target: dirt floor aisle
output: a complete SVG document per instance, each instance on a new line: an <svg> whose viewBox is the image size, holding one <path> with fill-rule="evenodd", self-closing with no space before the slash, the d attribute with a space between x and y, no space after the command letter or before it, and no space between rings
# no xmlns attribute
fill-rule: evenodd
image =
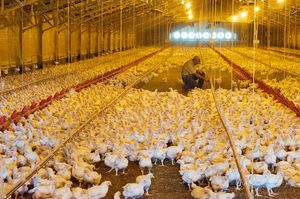
<svg viewBox="0 0 300 199"><path fill-rule="evenodd" d="M155 166L154 165L153 172L154 178L152 182L153 182L150 192L150 196L143 198L152 199L192 199L192 198L189 191L188 190L187 186L183 186L180 174L179 173L179 166L177 165L173 165L168 161L167 160L164 167L159 164Z"/></svg>
<svg viewBox="0 0 300 199"><path fill-rule="evenodd" d="M142 198L147 199L192 199L189 192L187 187L183 186L180 174L179 173L179 165L172 165L169 161L165 161L164 167L159 164L153 166L152 172L154 176L154 179L152 179L152 184L149 192L150 196L145 196ZM139 167L137 162L130 162L128 169L124 175L121 171L117 177L114 172L108 173L109 168L105 166L102 161L101 164L97 165L97 169L102 175L102 181L108 180L112 182L113 186L109 188L109 191L106 198L113 198L114 194L118 191L123 191L122 187L128 183L132 183L135 182L135 178L141 174Z"/></svg>
<svg viewBox="0 0 300 199"><path fill-rule="evenodd" d="M178 91L180 93L187 95L187 92L183 90L183 82L181 76L181 74L182 66L178 66L180 67L173 68L166 72L160 74L152 79L146 84L140 84L136 87L141 88L142 88L146 90L163 92L167 91L171 88ZM231 87L231 75L229 71L225 71L207 72L207 75L213 78L214 79L221 79L221 83L215 83L215 87L218 88L220 87L226 89L230 89ZM210 84L209 82L205 82L203 89L210 89Z"/></svg>

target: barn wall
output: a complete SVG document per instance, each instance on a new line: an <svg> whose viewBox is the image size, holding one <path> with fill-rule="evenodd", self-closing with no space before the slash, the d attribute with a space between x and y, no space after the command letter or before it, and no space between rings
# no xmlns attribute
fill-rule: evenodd
<svg viewBox="0 0 300 199"><path fill-rule="evenodd" d="M43 25L24 29L22 34L22 24L18 15L18 13L11 12L10 17L11 20L8 26L5 26L6 22L4 20L0 21L0 70L7 68L19 67L23 65L21 64L30 66L38 63L39 52L43 63L53 64L55 60L59 60L63 62L67 61L68 53L70 53L71 61L76 61L81 59L90 58L94 56L101 55L102 53L120 51L120 34L119 30L115 31L109 30L106 27L103 31L96 26L73 27L69 36L67 26L62 26L57 29L55 27L51 27L48 23L43 23ZM127 30L123 30L122 43L122 49L125 50L133 47L133 34ZM28 22L23 22L25 28L29 23ZM70 48L68 51L68 42L70 38ZM39 51L39 43L41 43L40 47Z"/></svg>

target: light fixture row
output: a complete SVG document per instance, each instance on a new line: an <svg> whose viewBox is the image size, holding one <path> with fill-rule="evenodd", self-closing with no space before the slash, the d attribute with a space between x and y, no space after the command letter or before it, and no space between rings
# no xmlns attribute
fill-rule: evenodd
<svg viewBox="0 0 300 199"><path fill-rule="evenodd" d="M247 18L248 16L248 11L245 10L236 15L231 16L231 21L233 22L237 22L239 20L243 20ZM255 6L254 8L254 12L258 12L260 11L260 7L259 6Z"/></svg>
<svg viewBox="0 0 300 199"><path fill-rule="evenodd" d="M242 20L246 18L248 14L248 12L246 11L242 11L240 14L231 16L231 21L233 22L237 22L238 20ZM254 12L258 12L260 11L260 7L258 6L254 6ZM286 1L284 0L277 0L277 2L280 6L281 5Z"/></svg>
<svg viewBox="0 0 300 199"><path fill-rule="evenodd" d="M181 4L185 6L187 10L188 17L190 20L193 19L193 14L191 8L192 5L190 1L188 1L182 0L181 3Z"/></svg>

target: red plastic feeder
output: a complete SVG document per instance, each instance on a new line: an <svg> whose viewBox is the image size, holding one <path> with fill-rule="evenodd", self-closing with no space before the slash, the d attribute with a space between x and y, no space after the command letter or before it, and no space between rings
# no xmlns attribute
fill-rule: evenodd
<svg viewBox="0 0 300 199"><path fill-rule="evenodd" d="M32 108L32 110L36 108L38 104L35 102L34 101L30 107L31 110Z"/></svg>
<svg viewBox="0 0 300 199"><path fill-rule="evenodd" d="M11 118L14 122L16 125L18 123L20 118L19 119L19 114L16 110L12 113Z"/></svg>
<svg viewBox="0 0 300 199"><path fill-rule="evenodd" d="M47 102L50 102L52 100L52 96L50 96L47 98Z"/></svg>
<svg viewBox="0 0 300 199"><path fill-rule="evenodd" d="M60 95L63 95L67 92L66 89L62 89L60 93Z"/></svg>
<svg viewBox="0 0 300 199"><path fill-rule="evenodd" d="M47 104L47 100L46 99L42 99L39 104L38 107L39 105L39 109L40 109L44 108Z"/></svg>
<svg viewBox="0 0 300 199"><path fill-rule="evenodd" d="M29 109L31 109L27 106L26 106L21 110L23 111L21 111L24 116L27 117L28 117L29 113Z"/></svg>
<svg viewBox="0 0 300 199"><path fill-rule="evenodd" d="M60 93L58 92L56 92L54 96L54 99L56 99L60 97Z"/></svg>
<svg viewBox="0 0 300 199"><path fill-rule="evenodd" d="M7 120L6 116L1 116L0 119L0 126L2 126Z"/></svg>
<svg viewBox="0 0 300 199"><path fill-rule="evenodd" d="M17 117L18 117L19 114L15 109L11 115L11 119L13 119L13 120Z"/></svg>

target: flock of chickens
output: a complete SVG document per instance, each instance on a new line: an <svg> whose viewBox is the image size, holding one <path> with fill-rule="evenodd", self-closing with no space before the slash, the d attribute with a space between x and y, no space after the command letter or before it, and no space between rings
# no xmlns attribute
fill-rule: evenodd
<svg viewBox="0 0 300 199"><path fill-rule="evenodd" d="M295 57L285 56L273 52L260 49L256 49L255 54L252 48L236 48L232 51L228 49L223 48L219 50L234 62L238 64L243 67L252 74L254 67L255 69L256 76L263 81L274 88L279 89L282 94L292 101L300 108L300 81L299 62L299 58Z"/></svg>
<svg viewBox="0 0 300 199"><path fill-rule="evenodd" d="M127 95L103 114L97 116L48 162L46 167L41 169L31 180L18 189L17 195L31 194L33 198L55 198L96 199L105 197L112 183L108 181L101 182L102 176L96 169L96 165L103 161L106 166L117 175L125 175L130 160L140 166L141 174L134 182L128 183L114 195L114 199L123 198L138 198L151 192L151 182L155 176L151 169L157 164L163 165L165 160L170 160L172 164L178 164L182 180L191 191L191 197L199 199L210 198L217 199L234 198L235 194L226 192L232 184L239 190L242 183L226 134L219 118L211 90L195 89L185 96L173 90L166 92L153 92L131 88ZM22 118L18 124L11 124L10 129L0 133L0 178L3 182L3 194L7 192L40 162L78 127L107 104L123 92L125 88L154 67L161 67L142 81L147 82L158 73L166 72L175 65L179 66L193 55L201 52L206 66L224 71L228 69L227 64L210 49L204 48L170 48L118 75L106 83L99 83L77 92L71 90L66 97L31 115L27 118ZM281 186L284 181L292 186L300 187L300 120L289 110L258 89L253 91L252 87L238 90L230 90L220 89L216 90L217 105L222 111L227 126L235 141L235 147L247 181L259 196L259 188L266 188L270 197L275 195L272 189ZM154 50L152 47L132 53L124 53L123 58L105 62L102 66L97 66L97 60L73 64L81 72L71 72L66 76L40 83L33 88L27 88L2 99L5 104L2 113L8 113L17 108L18 101L26 104L32 101L34 95L43 99L43 92L53 92L50 88L61 88L103 73L108 70L132 61ZM56 76L62 73L62 69L50 68ZM81 188L83 184L87 185L87 189Z"/></svg>
<svg viewBox="0 0 300 199"><path fill-rule="evenodd" d="M53 67L46 68L42 70L36 70L31 73L25 73L21 75L14 75L5 77L1 80L2 88L0 88L0 93L12 89L29 84L34 84L17 91L5 93L1 95L0 104L0 115L9 115L15 110L22 109L25 105L29 105L33 102L38 102L42 99L46 98L50 95L52 95L63 88L67 88L74 85L96 76L101 75L110 70L114 69L131 62L157 50L157 48L144 48L140 50L137 49L109 55L89 60L72 63L68 65L60 65Z"/></svg>

